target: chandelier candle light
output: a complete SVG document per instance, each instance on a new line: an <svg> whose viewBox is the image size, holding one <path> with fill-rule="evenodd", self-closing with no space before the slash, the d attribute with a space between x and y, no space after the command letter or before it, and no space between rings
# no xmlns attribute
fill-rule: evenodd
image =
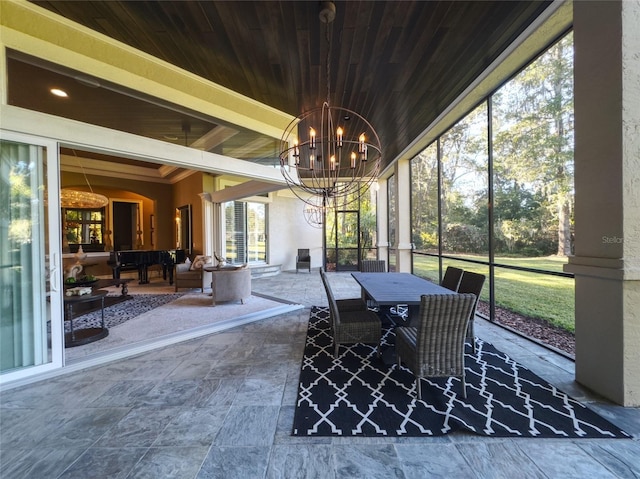
<svg viewBox="0 0 640 479"><path fill-rule="evenodd" d="M381 149L379 137L370 123L363 117L350 109L330 106L330 56L331 46L329 26L335 17L335 5L331 2L321 2L320 20L326 25L327 57L326 63L327 75L327 99L321 107L310 110L295 118L286 128L281 138L280 155L281 171L289 187L300 200L317 208L319 203L312 199L319 196L322 207L333 206L339 201L346 204L359 198L377 178L381 160Z"/></svg>

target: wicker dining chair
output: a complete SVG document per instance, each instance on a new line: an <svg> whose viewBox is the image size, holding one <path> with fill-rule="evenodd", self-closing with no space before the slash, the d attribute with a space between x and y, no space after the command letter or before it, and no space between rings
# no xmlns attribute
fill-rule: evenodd
<svg viewBox="0 0 640 479"><path fill-rule="evenodd" d="M326 291L329 304L331 328L333 338L334 350L334 357L338 358L339 348L341 344L375 343L375 350L378 357L380 356L380 345L382 333L381 321L377 314L366 309L362 310L340 310L327 279L323 276Z"/></svg>
<svg viewBox="0 0 640 479"><path fill-rule="evenodd" d="M466 399L466 390L464 360L464 353L465 335L471 311L475 303L475 294L453 294L449 295L422 295L419 316L419 321L417 327L396 327L396 346L397 362L399 366L403 363L412 371L416 378L416 386L418 399L422 400L421 387L421 379L428 377L461 377L463 395Z"/></svg>
<svg viewBox="0 0 640 479"><path fill-rule="evenodd" d="M360 271L368 273L382 273L386 272L386 260L362 260L360 264ZM379 311L379 305L369 297L363 289L362 294L362 300L366 302L367 306L374 311Z"/></svg>
<svg viewBox="0 0 640 479"><path fill-rule="evenodd" d="M347 311L363 311L368 309L367 304L363 299L359 298L347 298L343 299L335 299L337 307L340 312ZM330 294L333 294L331 290L329 282L325 272L322 267L320 270L320 274L328 299Z"/></svg>
<svg viewBox="0 0 640 479"><path fill-rule="evenodd" d="M457 292L464 271L461 269L456 267L448 266L442 279L441 286L445 287L453 291Z"/></svg>
<svg viewBox="0 0 640 479"><path fill-rule="evenodd" d="M386 260L362 260L360 266L360 272L386 272Z"/></svg>
<svg viewBox="0 0 640 479"><path fill-rule="evenodd" d="M470 315L469 325L468 325L466 337L471 343L474 355L476 351L474 324L477 306L485 280L486 279L485 275L480 274L468 271L464 271L462 278L458 287L458 293L472 293L477 297Z"/></svg>

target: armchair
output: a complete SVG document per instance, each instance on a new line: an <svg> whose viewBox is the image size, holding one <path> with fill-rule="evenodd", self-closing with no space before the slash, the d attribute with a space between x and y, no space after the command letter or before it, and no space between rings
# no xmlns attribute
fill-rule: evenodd
<svg viewBox="0 0 640 479"><path fill-rule="evenodd" d="M211 286L212 276L211 272L205 270L204 267L210 265L211 257L197 256L192 263L188 262L176 264L174 273L175 291L178 291L179 288L198 288L203 292Z"/></svg>
<svg viewBox="0 0 640 479"><path fill-rule="evenodd" d="M298 249L298 253L296 257L296 274L299 269L307 269L310 273L311 269L311 260L310 256L309 249Z"/></svg>
<svg viewBox="0 0 640 479"><path fill-rule="evenodd" d="M217 302L234 301L239 301L243 304L251 295L251 271L245 264L241 267L229 267L217 269L212 269L212 303L214 307Z"/></svg>

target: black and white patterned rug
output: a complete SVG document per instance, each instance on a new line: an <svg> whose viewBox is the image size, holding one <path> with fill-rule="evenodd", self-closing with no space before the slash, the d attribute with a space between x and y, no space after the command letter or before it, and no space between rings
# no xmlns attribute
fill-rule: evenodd
<svg viewBox="0 0 640 479"><path fill-rule="evenodd" d="M457 378L422 379L422 401L417 400L414 377L408 369L386 364L375 355L373 346L359 344L340 347L340 357L334 359L327 307L312 307L302 366L292 435L297 436L436 436L459 430L465 430L482 435L504 437L602 438L630 438L628 434L517 363L488 343L476 338L477 350L474 356L469 345L465 357L467 398L462 398L461 383ZM383 348L393 348L395 336L391 327L383 322Z"/></svg>
<svg viewBox="0 0 640 479"><path fill-rule="evenodd" d="M171 302L183 296L185 293L172 293L170 294L141 294L131 295L130 299L109 306L105 306L104 312L105 324L106 328L111 328L127 321L155 308ZM97 328L101 326L101 312L98 308L98 310L75 317L73 321L73 325L76 330L84 328ZM70 326L69 321L65 321L65 332L70 332Z"/></svg>

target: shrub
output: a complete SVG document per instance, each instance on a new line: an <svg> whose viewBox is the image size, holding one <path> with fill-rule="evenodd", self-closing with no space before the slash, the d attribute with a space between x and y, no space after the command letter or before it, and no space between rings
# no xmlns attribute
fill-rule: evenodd
<svg viewBox="0 0 640 479"><path fill-rule="evenodd" d="M481 253L487 251L488 247L486 233L475 225L466 225L457 223L447 224L443 238L443 246L445 250L466 253Z"/></svg>

